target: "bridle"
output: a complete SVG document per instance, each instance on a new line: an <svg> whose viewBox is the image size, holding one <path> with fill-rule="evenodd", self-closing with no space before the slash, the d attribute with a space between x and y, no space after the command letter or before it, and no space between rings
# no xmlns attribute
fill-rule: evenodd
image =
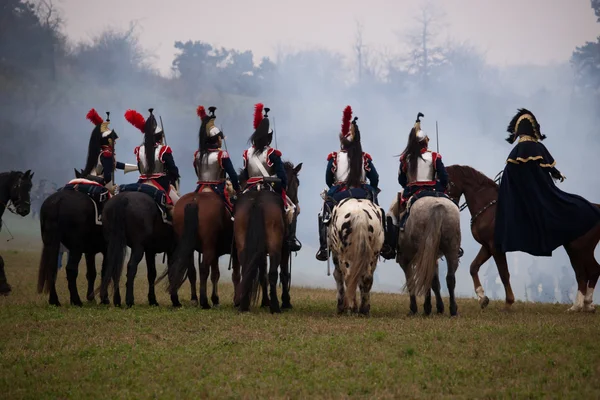
<svg viewBox="0 0 600 400"><path fill-rule="evenodd" d="M6 204L0 200L0 206L2 206L7 210L15 215L18 214L17 210L20 205L24 204L30 206L30 202L23 202L21 194L21 187L23 183L23 174L20 172L17 182L12 185L9 191L9 199ZM17 194L16 197L17 197L16 201L13 201L15 190Z"/></svg>
<svg viewBox="0 0 600 400"><path fill-rule="evenodd" d="M470 220L470 225L472 226L475 220L480 216L487 210L495 204L497 203L497 199L494 199L481 208L480 210L473 214ZM498 184L502 177L502 170L495 176L494 183ZM468 207L466 200L463 204L458 207L461 212ZM460 196L458 198L448 195L457 205L460 200ZM458 188L450 179L447 186L451 187ZM487 187L482 187L473 195L476 195Z"/></svg>

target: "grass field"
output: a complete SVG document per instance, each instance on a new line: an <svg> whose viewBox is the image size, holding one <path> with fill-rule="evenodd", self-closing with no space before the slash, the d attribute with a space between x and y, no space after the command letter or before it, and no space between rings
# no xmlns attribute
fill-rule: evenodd
<svg viewBox="0 0 600 400"><path fill-rule="evenodd" d="M376 293L372 295L371 318L335 316L335 291L292 287L293 310L279 316L260 309L242 316L231 307L232 286L224 278L220 287L222 308L203 311L185 304L183 309L172 309L163 288L158 291L160 308L146 306L147 283L143 266L139 269L136 291L136 306L132 309L117 309L88 304L81 308L69 307L64 270L59 271L59 295L64 307L47 307L47 297L35 293L38 252L3 251L9 278L15 290L9 297L0 297L0 399L43 398L97 399L102 398L408 398L600 398L600 324L598 315L565 313L566 305L515 303L512 313L501 312L501 304L492 302L487 310L481 311L474 299L459 300L459 316L407 317L408 300L405 296ZM79 279L80 295L85 293L85 270L82 263ZM189 286L186 282L181 297L189 300Z"/></svg>

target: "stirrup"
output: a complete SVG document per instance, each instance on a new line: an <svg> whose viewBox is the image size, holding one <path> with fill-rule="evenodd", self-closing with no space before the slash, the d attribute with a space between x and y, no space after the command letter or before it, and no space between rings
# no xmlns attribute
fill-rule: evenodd
<svg viewBox="0 0 600 400"><path fill-rule="evenodd" d="M320 261L327 261L328 257L328 252L327 248L323 249L319 249L316 255L316 259Z"/></svg>

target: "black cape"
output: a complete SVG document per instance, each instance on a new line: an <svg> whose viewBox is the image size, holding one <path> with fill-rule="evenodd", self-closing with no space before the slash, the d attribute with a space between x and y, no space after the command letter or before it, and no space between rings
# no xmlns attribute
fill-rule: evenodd
<svg viewBox="0 0 600 400"><path fill-rule="evenodd" d="M557 188L549 172L559 173L554 167L555 161L542 143L533 141L525 141L517 144L510 153L501 179L495 223L495 245L497 250L503 252L521 251L534 256L552 256L552 251L573 241L587 232L600 222L600 209L580 196L564 192Z"/></svg>

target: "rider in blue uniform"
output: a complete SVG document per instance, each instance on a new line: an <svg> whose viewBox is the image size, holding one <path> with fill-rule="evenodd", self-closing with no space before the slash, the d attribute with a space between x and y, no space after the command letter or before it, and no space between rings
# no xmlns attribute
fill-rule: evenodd
<svg viewBox="0 0 600 400"><path fill-rule="evenodd" d="M327 158L328 162L326 172L326 183L329 188L322 212L318 219L319 227L319 237L320 247L316 255L317 260L326 261L328 257L327 250L327 227L334 204L348 197L363 199L370 199L378 205L377 195L380 191L378 187L379 177L371 156L362 151L360 131L356 122L358 118L356 117L352 120L352 108L348 105L343 112L342 129L340 135L341 151L330 153ZM388 235L386 233L386 239L381 252L382 256L387 259L391 259L390 255L391 251ZM382 222L384 229L386 224L385 214L382 208ZM370 184L365 183L367 178Z"/></svg>
<svg viewBox="0 0 600 400"><path fill-rule="evenodd" d="M202 121L199 132L199 146L194 156L194 167L198 179L196 192L200 192L207 186L223 199L224 203L229 211L233 212L233 205L229 195L226 189L226 183L225 174L227 174L236 193L240 193L240 187L238 177L227 151L222 150L221 147L224 136L220 129L216 127L214 122L216 107L209 107L210 115L207 115L203 106L198 106L197 113Z"/></svg>
<svg viewBox="0 0 600 400"><path fill-rule="evenodd" d="M495 224L495 245L498 251L505 252L522 251L534 256L543 256L550 257L557 247L567 245L587 232L600 222L600 209L580 196L564 192L557 188L553 180L563 181L565 177L556 167L556 162L542 143L546 136L541 133L540 126L535 116L528 110L521 108L511 121L507 129L510 134L506 140L511 144L518 140L518 144L514 147L508 157L500 183Z"/></svg>

